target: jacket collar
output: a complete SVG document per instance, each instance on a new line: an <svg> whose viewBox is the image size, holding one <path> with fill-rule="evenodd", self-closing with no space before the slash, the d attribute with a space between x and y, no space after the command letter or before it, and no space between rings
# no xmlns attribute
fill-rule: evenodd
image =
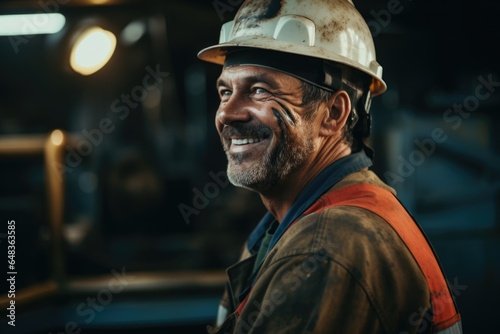
<svg viewBox="0 0 500 334"><path fill-rule="evenodd" d="M338 160L326 168L303 189L286 215L283 220L279 225L269 245L267 255L283 235L288 228L304 211L321 197L325 193L338 182L348 175L369 167L372 165L372 161L368 158L363 150L357 152ZM247 241L248 250L253 254L257 252L260 246L262 239L270 225L275 221L275 218L268 212L261 220L257 226L250 235Z"/></svg>

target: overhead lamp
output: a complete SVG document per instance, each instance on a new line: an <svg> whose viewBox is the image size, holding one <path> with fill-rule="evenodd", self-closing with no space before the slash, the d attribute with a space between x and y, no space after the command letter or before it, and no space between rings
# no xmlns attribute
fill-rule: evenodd
<svg viewBox="0 0 500 334"><path fill-rule="evenodd" d="M0 15L0 36L18 36L25 35L48 34L53 34L59 32L64 27L66 20L62 14L58 13L39 13L35 14L24 14L4 15Z"/></svg>
<svg viewBox="0 0 500 334"><path fill-rule="evenodd" d="M83 75L90 75L100 70L109 61L113 54L116 47L116 36L111 32L103 29L97 26L93 26L83 31L79 37L76 40L71 51L70 58L70 65L73 70Z"/></svg>

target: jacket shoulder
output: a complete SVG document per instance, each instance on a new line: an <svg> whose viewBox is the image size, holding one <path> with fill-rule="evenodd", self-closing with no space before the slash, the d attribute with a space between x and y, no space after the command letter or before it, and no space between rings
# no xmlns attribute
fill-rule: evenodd
<svg viewBox="0 0 500 334"><path fill-rule="evenodd" d="M411 317L420 319L430 306L430 297L428 285L418 265L407 247L387 222L377 215L364 209L356 207L339 206L330 208L303 217L287 231L267 258L263 266L272 270L287 262L295 262L305 255L326 258L332 265L342 267L344 272L357 282L364 292L386 328L404 328ZM328 277L324 279L335 281L338 277ZM396 316L392 310L399 310Z"/></svg>

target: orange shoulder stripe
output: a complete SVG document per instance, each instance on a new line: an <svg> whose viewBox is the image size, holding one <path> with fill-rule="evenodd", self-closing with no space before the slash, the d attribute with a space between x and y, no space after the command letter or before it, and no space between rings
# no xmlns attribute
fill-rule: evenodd
<svg viewBox="0 0 500 334"><path fill-rule="evenodd" d="M383 188L368 184L354 184L329 192L324 195L303 214L309 214L333 206L354 206L368 210L376 214L389 223L409 249L423 273L430 288L434 328L439 331L447 328L460 320L460 316L456 309L443 273L431 247L423 233L409 214L397 200L393 194Z"/></svg>

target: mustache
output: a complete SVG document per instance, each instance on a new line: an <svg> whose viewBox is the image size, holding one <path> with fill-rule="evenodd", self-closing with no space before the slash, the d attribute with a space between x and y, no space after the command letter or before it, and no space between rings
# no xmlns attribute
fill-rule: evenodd
<svg viewBox="0 0 500 334"><path fill-rule="evenodd" d="M266 138L272 136L272 130L264 124L252 124L236 122L229 125L225 125L221 133L221 137L226 141L230 141L230 137L235 136L247 137Z"/></svg>

